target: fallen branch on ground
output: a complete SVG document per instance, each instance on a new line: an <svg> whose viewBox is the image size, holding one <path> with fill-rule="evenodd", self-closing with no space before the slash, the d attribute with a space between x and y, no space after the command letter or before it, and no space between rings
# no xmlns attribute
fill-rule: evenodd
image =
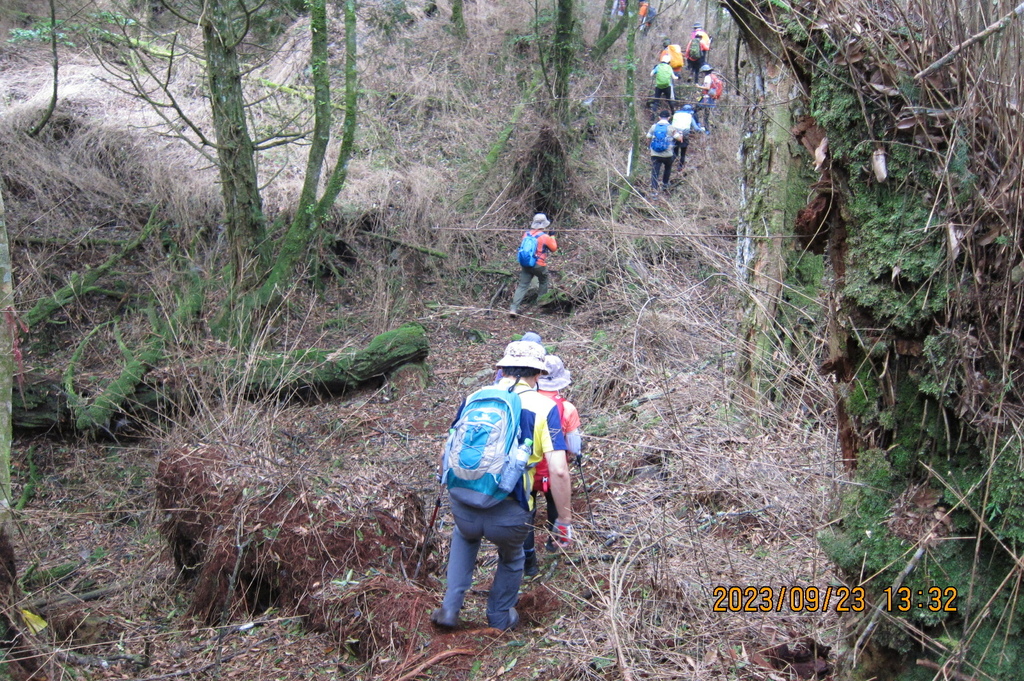
<svg viewBox="0 0 1024 681"><path fill-rule="evenodd" d="M123 249L110 257L97 268L89 270L84 273L74 272L69 276L68 285L58 290L50 297L39 301L25 316L24 321L29 328L33 328L40 323L46 321L55 311L63 308L79 296L92 292L107 292L95 286L95 282L110 271L114 265L147 240L159 223L152 216L137 238L125 245Z"/></svg>
<svg viewBox="0 0 1024 681"><path fill-rule="evenodd" d="M916 665L935 671L941 672L943 677L957 681L977 681L976 677L965 674L961 672L949 669L945 665L941 665L933 661L924 659L916 659Z"/></svg>
<svg viewBox="0 0 1024 681"><path fill-rule="evenodd" d="M396 681L410 681L436 663L453 656L460 655L473 655L476 651L466 648L458 648L439 653L422 663L410 672L395 680Z"/></svg>

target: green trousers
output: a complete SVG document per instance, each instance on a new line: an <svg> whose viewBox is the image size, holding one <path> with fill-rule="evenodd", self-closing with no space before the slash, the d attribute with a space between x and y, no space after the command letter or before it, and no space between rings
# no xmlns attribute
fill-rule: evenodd
<svg viewBox="0 0 1024 681"><path fill-rule="evenodd" d="M514 295L510 311L514 313L518 311L518 309L530 286L534 277L537 278L539 287L538 294L538 299L548 291L549 285L549 277L545 266L537 266L533 267L521 266L521 271L519 277L519 282Z"/></svg>

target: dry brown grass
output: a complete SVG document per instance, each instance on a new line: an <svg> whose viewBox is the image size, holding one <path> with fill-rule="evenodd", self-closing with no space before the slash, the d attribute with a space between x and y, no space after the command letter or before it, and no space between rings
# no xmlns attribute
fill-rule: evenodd
<svg viewBox="0 0 1024 681"><path fill-rule="evenodd" d="M577 177L555 228L565 253L552 261L561 287L579 286L604 272L589 301L567 315L540 313L513 321L499 314L511 295L510 279L480 269L513 270L511 252L533 207L510 191L514 161L529 154L539 128L549 124L539 96L469 209L456 207L530 79L530 53L518 54L512 42L529 28L530 6L479 2L467 5L472 44L464 48L446 31L444 2L438 19L419 22L395 42L369 35L361 45L364 89L358 157L328 231L349 245L359 261L339 279L313 272L257 337L254 348L357 345L402 319L417 318L430 328L432 384L394 384L319 406L249 401L218 373L193 371L196 359L216 365L238 351L208 340L202 323L169 347L162 375L198 398L137 448L37 440L37 463L52 477L21 519L31 531L21 540L22 562L50 566L85 548L116 546L116 558L89 558L81 574L104 584L130 579L129 586L97 609L107 628L86 652L100 656L153 649L154 675L170 668L176 650L198 670L219 648L257 651L224 660L223 673L270 679L280 668L266 640L302 660L294 666L311 678L349 678L398 667L387 659L356 660L311 633L297 634L274 613L249 613L266 635L230 631L224 639L182 614L188 605L153 529L149 481L161 451L200 442L232 450L238 478L277 492L294 479L353 494L394 480L432 502L435 451L469 377L487 375L503 344L532 326L566 360L576 379L569 396L582 411L590 444L584 474L593 508L588 508L578 474L574 503L581 540L570 557L544 557L557 598L547 596L526 614L536 627L521 634L537 645L518 665L546 673L545 656L562 659L564 678L595 678L595 659L647 679L704 678L714 674L766 679L768 672L748 663L750 650L804 634L832 643L842 635L832 617L786 612L768 617L709 613L712 585L825 585L832 578L813 541L837 485L827 410L815 421L789 402L780 414L768 405L738 406L732 403L733 291L729 226L736 209L736 129L725 123L715 136L693 141L690 168L668 203L649 204L641 191L617 214L628 130L623 119L621 73L612 61L588 66L571 85L574 99L597 98L562 135ZM195 156L149 137L140 150L144 162L123 201L139 201L133 186L168 208L184 244L195 226L216 218L213 174L179 172L202 164ZM276 150L261 161L269 212L285 216L293 208L304 150ZM287 34L288 56L268 63L262 72L283 84L303 85L304 36L299 27ZM175 275L158 271L159 252L141 262L156 271L146 283L161 310L172 309ZM352 631L370 631L389 657L405 641L392 630L352 623ZM113 338L97 336L86 357L90 368L119 353ZM484 669L495 673L511 660L504 648L482 643ZM217 243L193 251L192 267L215 272ZM278 95L266 120L302 110L301 103ZM370 233L447 252L444 260L374 237ZM432 603L444 589L434 571L417 597ZM465 618L482 622L480 594L471 594ZM98 316L86 318L65 343L72 348ZM691 17L663 17L670 26L685 26ZM446 537L451 525L444 513L438 531ZM139 322L130 337L143 338L147 327ZM488 338L486 345L471 342L473 330ZM95 212L98 201L83 201L81 210ZM196 73L184 70L182 92ZM646 186L646 160L637 177ZM50 267L40 256L37 273ZM588 36L597 18L587 16Z"/></svg>

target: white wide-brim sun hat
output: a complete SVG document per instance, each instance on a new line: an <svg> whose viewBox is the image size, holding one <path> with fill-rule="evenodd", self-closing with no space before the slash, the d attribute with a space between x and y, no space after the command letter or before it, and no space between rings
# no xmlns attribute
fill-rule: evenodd
<svg viewBox="0 0 1024 681"><path fill-rule="evenodd" d="M504 355L496 364L497 367L525 367L534 368L546 372L545 356L546 352L542 346L532 341L511 341L506 347Z"/></svg>
<svg viewBox="0 0 1024 681"><path fill-rule="evenodd" d="M571 382L571 373L565 367L563 362L558 356L552 355L547 355L545 360L547 375L539 377L538 384L539 390L558 391L567 387Z"/></svg>

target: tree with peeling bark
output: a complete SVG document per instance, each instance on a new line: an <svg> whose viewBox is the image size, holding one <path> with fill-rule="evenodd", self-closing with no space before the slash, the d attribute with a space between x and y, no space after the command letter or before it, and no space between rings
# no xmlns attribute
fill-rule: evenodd
<svg viewBox="0 0 1024 681"><path fill-rule="evenodd" d="M878 606L855 621L845 662L856 677L983 679L1016 679L1024 646L1024 602L1019 593L1024 514L1022 354L1024 195L1021 185L1024 139L1018 106L1024 95L1019 73L1024 47L1009 28L1024 12L1017 0L981 4L967 0L919 5L851 0L841 4L815 0L798 8L771 0L724 0L752 54L748 92L754 97L743 143L745 206L739 227L738 269L750 292L740 367L751 397L770 400L785 394L788 365L807 361L833 377L838 441L851 483L820 542L840 573Z"/></svg>
<svg viewBox="0 0 1024 681"><path fill-rule="evenodd" d="M2 186L0 186L0 310L3 316L0 320L0 529L9 518L11 506L11 489L10 472L12 433L12 392L15 369L14 346L17 331L14 310L13 274L7 229Z"/></svg>

